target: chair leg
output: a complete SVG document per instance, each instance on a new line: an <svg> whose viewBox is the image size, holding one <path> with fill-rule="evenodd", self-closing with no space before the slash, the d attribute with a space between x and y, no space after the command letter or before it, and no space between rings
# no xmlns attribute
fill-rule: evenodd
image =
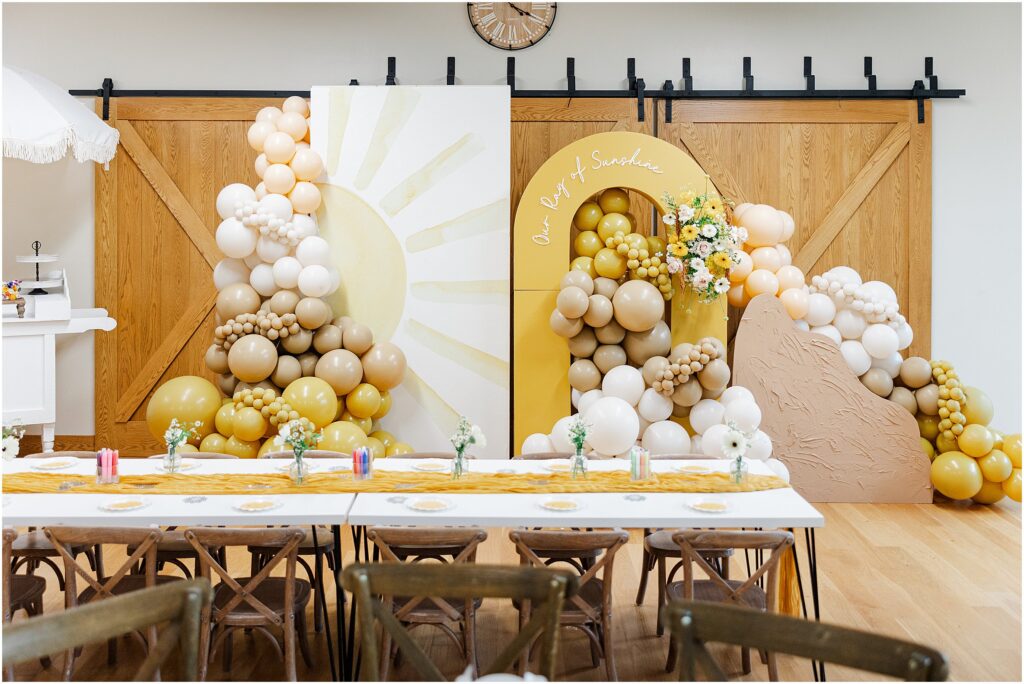
<svg viewBox="0 0 1024 684"><path fill-rule="evenodd" d="M590 644L591 657L592 661L592 667L597 668L600 664L600 651L598 645L595 640L588 637L588 640Z"/></svg>
<svg viewBox="0 0 1024 684"><path fill-rule="evenodd" d="M641 575L635 602L638 606L643 604L645 598L649 575L653 565L652 561L653 559L649 550L646 547L643 552L641 567Z"/></svg>
<svg viewBox="0 0 1024 684"><path fill-rule="evenodd" d="M601 636L606 668L606 673L609 681L617 681L617 673L615 661L614 650L615 643L612 634L612 622L611 615L606 611L602 619L602 627Z"/></svg>
<svg viewBox="0 0 1024 684"><path fill-rule="evenodd" d="M315 665L309 643L308 638L308 632L306 622L305 610L296 610L296 624L299 648L304 662L309 669L313 669Z"/></svg>
<svg viewBox="0 0 1024 684"><path fill-rule="evenodd" d="M284 659L286 679L289 681L297 681L296 665L295 658L295 643L296 631L295 614L294 611L290 614L285 616L284 633Z"/></svg>
<svg viewBox="0 0 1024 684"><path fill-rule="evenodd" d="M234 631L229 629L225 637L222 645L223 651L222 657L223 659L223 667L226 674L230 673L233 657L233 651Z"/></svg>
<svg viewBox="0 0 1024 684"><path fill-rule="evenodd" d="M742 669L742 673L746 675L751 673L750 653L750 649L744 646L741 651Z"/></svg>
<svg viewBox="0 0 1024 684"><path fill-rule="evenodd" d="M315 555L314 560L313 571L310 577L313 589L314 625L314 633L321 633L323 626L323 617L321 611L321 604L317 597L324 592L323 575L323 570L324 556L323 551L318 551Z"/></svg>
<svg viewBox="0 0 1024 684"><path fill-rule="evenodd" d="M767 664L770 681L779 681L776 658L774 653L768 651L767 656Z"/></svg>
<svg viewBox="0 0 1024 684"><path fill-rule="evenodd" d="M670 637L668 653L664 672L671 673L675 667L678 656L676 646L675 639Z"/></svg>
<svg viewBox="0 0 1024 684"><path fill-rule="evenodd" d="M95 567L98 577L105 577L103 553L102 545L97 544L93 548Z"/></svg>
<svg viewBox="0 0 1024 684"><path fill-rule="evenodd" d="M660 637L664 634L664 628L662 622L663 613L666 602L667 581L666 576L666 559L659 555L657 558L658 582L658 601L657 616L656 635Z"/></svg>
<svg viewBox="0 0 1024 684"><path fill-rule="evenodd" d="M118 648L117 637L108 640L108 651L107 660L108 666L114 666L117 661L117 654Z"/></svg>

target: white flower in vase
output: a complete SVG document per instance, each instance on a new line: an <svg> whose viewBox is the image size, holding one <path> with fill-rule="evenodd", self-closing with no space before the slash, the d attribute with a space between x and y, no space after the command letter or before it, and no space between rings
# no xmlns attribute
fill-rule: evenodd
<svg viewBox="0 0 1024 684"><path fill-rule="evenodd" d="M736 428L729 429L723 438L722 450L725 456L730 459L735 459L743 456L749 448L749 441L745 435Z"/></svg>
<svg viewBox="0 0 1024 684"><path fill-rule="evenodd" d="M18 439L12 435L3 437L2 442L3 460L13 460L18 456L20 449L20 443Z"/></svg>

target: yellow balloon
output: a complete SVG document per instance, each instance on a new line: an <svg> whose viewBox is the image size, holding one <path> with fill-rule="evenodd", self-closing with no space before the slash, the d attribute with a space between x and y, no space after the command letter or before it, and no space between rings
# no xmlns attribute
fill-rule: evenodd
<svg viewBox="0 0 1024 684"><path fill-rule="evenodd" d="M966 396L966 407L962 410L969 424L987 425L991 422L994 412L994 407L989 397L980 389L973 387L964 387L963 390Z"/></svg>
<svg viewBox="0 0 1024 684"><path fill-rule="evenodd" d="M603 216L598 224L597 231L602 242L605 242L617 232L622 232L624 235L632 233L632 226L627 217L620 213L608 213Z"/></svg>
<svg viewBox="0 0 1024 684"><path fill-rule="evenodd" d="M667 249L665 241L660 236L648 236L646 239L648 250L650 255L653 256L657 254L666 254L666 249Z"/></svg>
<svg viewBox="0 0 1024 684"><path fill-rule="evenodd" d="M1022 477L1020 468L1014 468L1010 477L1001 484L1003 491L1013 500L1020 503L1022 499Z"/></svg>
<svg viewBox="0 0 1024 684"><path fill-rule="evenodd" d="M197 429L198 437L189 441L195 444L214 431L214 420L221 403L221 395L215 386L206 379L196 376L181 376L168 381L159 387L150 399L146 411L146 422L152 436L161 441L172 420L176 418L181 424L190 426L198 420L201 424Z"/></svg>
<svg viewBox="0 0 1024 684"><path fill-rule="evenodd" d="M597 278L598 276L594 266L594 258L583 256L579 256L572 260L570 267L571 270L577 270L588 274L592 278Z"/></svg>
<svg viewBox="0 0 1024 684"><path fill-rule="evenodd" d="M601 209L605 214L614 213L625 214L629 209L629 200L628 193L624 190L620 188L609 188L602 192L599 198L598 203Z"/></svg>
<svg viewBox="0 0 1024 684"><path fill-rule="evenodd" d="M346 409L341 416L341 421L349 422L359 427L366 436L372 431L372 418L359 418L353 415Z"/></svg>
<svg viewBox="0 0 1024 684"><path fill-rule="evenodd" d="M197 447L189 443L187 443L180 446L176 449L176 453L195 453L199 451Z"/></svg>
<svg viewBox="0 0 1024 684"><path fill-rule="evenodd" d="M286 451L288 447L284 446L279 446L275 444L274 439L266 439L258 451L257 458L262 458L270 453Z"/></svg>
<svg viewBox="0 0 1024 684"><path fill-rule="evenodd" d="M236 410L233 403L228 403L221 406L218 410L215 416L215 423L216 431L225 437L229 437L234 434L233 422Z"/></svg>
<svg viewBox="0 0 1024 684"><path fill-rule="evenodd" d="M610 248L604 248L599 251L594 259L595 270L599 276L609 278L616 280L625 274L627 267L627 259L615 250Z"/></svg>
<svg viewBox="0 0 1024 684"><path fill-rule="evenodd" d="M389 391L385 390L380 392L381 398L381 403L376 413L371 417L375 421L379 420L387 415L391 408L392 404L392 398Z"/></svg>
<svg viewBox="0 0 1024 684"><path fill-rule="evenodd" d="M369 383L361 383L347 395L345 401L346 409L354 416L358 418L371 418L377 411L380 408L381 398L379 390Z"/></svg>
<svg viewBox="0 0 1024 684"><path fill-rule="evenodd" d="M1002 451L1010 458L1014 468L1022 468L1022 457L1021 434L1004 435L1003 439Z"/></svg>
<svg viewBox="0 0 1024 684"><path fill-rule="evenodd" d="M922 450L928 455L930 461L934 461L936 456L936 452L934 447L930 441L923 437L920 438Z"/></svg>
<svg viewBox="0 0 1024 684"><path fill-rule="evenodd" d="M916 417L919 427L921 437L933 442L939 436L939 419L935 416L918 413Z"/></svg>
<svg viewBox="0 0 1024 684"><path fill-rule="evenodd" d="M957 441L955 437L951 438L945 436L945 434L939 434L935 441L936 450L941 454L942 453L957 451L958 447Z"/></svg>
<svg viewBox="0 0 1024 684"><path fill-rule="evenodd" d="M1001 483L1012 475L1013 465L1009 457L1001 450L993 449L990 453L978 459L979 466L985 479L997 483Z"/></svg>
<svg viewBox="0 0 1024 684"><path fill-rule="evenodd" d="M369 436L366 440L366 445L370 450L373 458L384 458L386 455L386 449L383 443L379 440Z"/></svg>
<svg viewBox="0 0 1024 684"><path fill-rule="evenodd" d="M971 498L981 489L983 482L983 476L977 462L971 457L957 451L950 451L941 454L932 462L931 471L931 480L936 489L944 495L952 499L959 500Z"/></svg>
<svg viewBox="0 0 1024 684"><path fill-rule="evenodd" d="M410 444L402 442L397 442L386 448L386 457L399 457L406 454L413 453L415 451Z"/></svg>
<svg viewBox="0 0 1024 684"><path fill-rule="evenodd" d="M236 456L240 458L257 458L260 451L260 443L257 441L249 441L241 440L234 436L230 436L225 443L224 453Z"/></svg>
<svg viewBox="0 0 1024 684"><path fill-rule="evenodd" d="M383 430L376 430L369 435L369 437L379 440L383 444L386 449L397 441L393 434Z"/></svg>
<svg viewBox="0 0 1024 684"><path fill-rule="evenodd" d="M322 428L332 422L337 414L338 406L338 399L329 383L322 379L314 376L300 378L289 384L282 395L285 402L289 404L300 416L308 418L318 429Z"/></svg>
<svg viewBox="0 0 1024 684"><path fill-rule="evenodd" d="M643 235L636 233L630 233L624 236L624 243L631 249L641 250L643 249L648 250L649 255L653 255L649 248L648 239Z"/></svg>
<svg viewBox="0 0 1024 684"><path fill-rule="evenodd" d="M324 450L340 452L344 454L350 454L357 448L365 445L367 436L359 426L351 422L345 421L340 421L329 424L322 431L322 439L316 448Z"/></svg>
<svg viewBox="0 0 1024 684"><path fill-rule="evenodd" d="M233 421L233 433L239 440L248 441L255 441L261 439L267 431L268 422L263 416L259 410L252 407L246 406L236 412Z"/></svg>
<svg viewBox="0 0 1024 684"><path fill-rule="evenodd" d="M989 430L982 425L968 424L956 440L960 451L972 457L979 458L989 453L993 447L993 437Z"/></svg>
<svg viewBox="0 0 1024 684"><path fill-rule="evenodd" d="M589 201L583 203L574 215L573 223L582 231L591 231L595 229L603 215L603 213L597 203Z"/></svg>
<svg viewBox="0 0 1024 684"><path fill-rule="evenodd" d="M982 485L981 489L971 498L975 503L987 505L993 504L1004 498L1006 495L1000 483L985 480Z"/></svg>
<svg viewBox="0 0 1024 684"><path fill-rule="evenodd" d="M227 439L225 436L217 432L214 432L207 436L200 442L199 452L223 453L226 445Z"/></svg>
<svg viewBox="0 0 1024 684"><path fill-rule="evenodd" d="M604 246L603 242L596 231L581 231L576 237L573 244L575 252L578 256L594 257Z"/></svg>

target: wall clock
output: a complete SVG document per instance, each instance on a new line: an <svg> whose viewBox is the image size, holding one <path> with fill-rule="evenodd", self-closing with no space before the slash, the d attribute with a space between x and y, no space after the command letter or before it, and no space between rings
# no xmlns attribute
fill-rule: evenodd
<svg viewBox="0 0 1024 684"><path fill-rule="evenodd" d="M466 3L471 24L476 32L484 41L497 48L508 50L520 50L536 44L549 32L554 22L558 3L528 2L487 2L485 3Z"/></svg>

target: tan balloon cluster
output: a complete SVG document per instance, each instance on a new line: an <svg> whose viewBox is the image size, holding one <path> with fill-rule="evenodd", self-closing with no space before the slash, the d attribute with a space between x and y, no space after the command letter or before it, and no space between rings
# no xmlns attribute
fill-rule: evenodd
<svg viewBox="0 0 1024 684"><path fill-rule="evenodd" d="M669 355L651 357L643 364L642 372L645 383L661 394L672 398L678 407L690 407L702 398L717 398L728 385L731 372L725 360L726 354L725 346L718 338L706 337L695 343L682 343L674 347Z"/></svg>
<svg viewBox="0 0 1024 684"><path fill-rule="evenodd" d="M733 220L746 235L743 247L738 252L739 258L729 271L729 279L733 284L728 293L728 301L731 306L743 309L751 298L760 294L768 294L778 297L794 320L802 318L807 312L808 293L803 272L797 267L792 265L792 253L783 243L791 237L795 229L794 219L787 213L764 204L742 203L733 209Z"/></svg>

